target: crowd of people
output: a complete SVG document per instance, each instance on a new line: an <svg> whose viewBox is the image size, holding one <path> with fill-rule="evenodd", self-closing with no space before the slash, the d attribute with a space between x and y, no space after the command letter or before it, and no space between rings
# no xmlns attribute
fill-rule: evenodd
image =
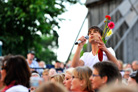
<svg viewBox="0 0 138 92"><path fill-rule="evenodd" d="M55 65L50 67L49 67L45 63L45 62L38 59L36 60L34 59L35 55L35 51L29 51L27 55L27 59L24 57L20 55L9 55L5 56L2 60L1 68L0 85L0 92L138 92L138 61L136 60L133 61L132 64L123 64L123 61L117 59L115 53L112 48L107 48L101 39L102 35L102 31L99 27L93 26L88 30L89 42L91 45L92 50L93 51L84 53L82 57L80 57L81 50L86 42L86 38L83 36L79 39L77 39L83 42L79 44L78 45L78 46L74 56L73 59L66 64L66 66L62 63L58 61L56 61ZM101 49L103 52L103 61L101 62L99 61L97 53L98 49Z"/></svg>

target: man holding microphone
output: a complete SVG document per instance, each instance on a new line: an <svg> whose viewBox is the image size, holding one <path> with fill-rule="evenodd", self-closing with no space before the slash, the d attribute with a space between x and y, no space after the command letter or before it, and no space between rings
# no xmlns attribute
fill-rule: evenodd
<svg viewBox="0 0 138 92"><path fill-rule="evenodd" d="M98 54L97 53L100 48L103 52L103 61L108 61L108 60L114 63L118 66L119 66L119 64L115 56L115 52L114 51L111 47L109 48L107 48L102 40L102 36L103 32L100 28L96 26L93 26L88 30L89 42L91 45L91 47L92 51L90 52L85 52L81 58L80 57L81 50L86 42L87 38L86 40L86 37L82 36L81 38L77 39L82 42L78 44L77 49L74 56L72 60L72 64L71 65L72 67L83 66L87 66L93 69L93 65L98 62L100 62L98 58Z"/></svg>

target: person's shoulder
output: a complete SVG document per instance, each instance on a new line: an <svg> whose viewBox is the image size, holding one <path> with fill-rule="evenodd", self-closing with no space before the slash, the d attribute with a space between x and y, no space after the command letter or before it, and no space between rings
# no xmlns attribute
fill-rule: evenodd
<svg viewBox="0 0 138 92"><path fill-rule="evenodd" d="M35 60L34 59L32 63L37 64L39 63Z"/></svg>
<svg viewBox="0 0 138 92"><path fill-rule="evenodd" d="M110 48L107 48L113 56L117 56L115 54L115 52L112 47L108 47Z"/></svg>
<svg viewBox="0 0 138 92"><path fill-rule="evenodd" d="M28 88L22 85L16 85L12 87L7 90L6 92L29 92Z"/></svg>
<svg viewBox="0 0 138 92"><path fill-rule="evenodd" d="M115 51L112 49L114 48L111 47L107 48L111 53Z"/></svg>
<svg viewBox="0 0 138 92"><path fill-rule="evenodd" d="M109 50L113 50L114 51L112 47L108 47L107 49Z"/></svg>

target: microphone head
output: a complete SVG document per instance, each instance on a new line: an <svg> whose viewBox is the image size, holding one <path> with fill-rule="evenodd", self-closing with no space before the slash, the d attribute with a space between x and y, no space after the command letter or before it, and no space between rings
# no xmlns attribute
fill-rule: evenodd
<svg viewBox="0 0 138 92"><path fill-rule="evenodd" d="M90 39L89 38L88 34L87 36L85 36L86 39Z"/></svg>

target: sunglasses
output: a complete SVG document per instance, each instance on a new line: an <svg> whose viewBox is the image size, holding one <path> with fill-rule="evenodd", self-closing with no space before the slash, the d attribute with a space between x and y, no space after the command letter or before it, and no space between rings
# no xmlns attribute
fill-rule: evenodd
<svg viewBox="0 0 138 92"><path fill-rule="evenodd" d="M92 77L97 77L101 75L92 74Z"/></svg>

